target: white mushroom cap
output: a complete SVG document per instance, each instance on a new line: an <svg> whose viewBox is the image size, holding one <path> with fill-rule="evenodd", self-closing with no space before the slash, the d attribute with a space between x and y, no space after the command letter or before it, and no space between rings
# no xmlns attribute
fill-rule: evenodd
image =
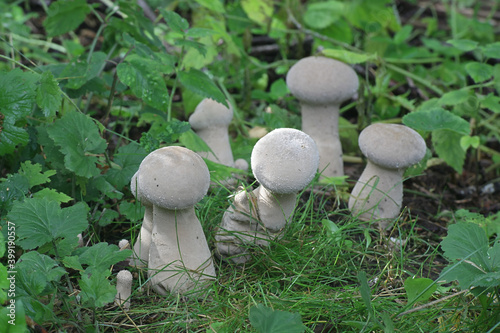
<svg viewBox="0 0 500 333"><path fill-rule="evenodd" d="M137 200L143 205L147 207L151 207L153 204L145 198L143 194L139 191L139 187L137 186L138 180L138 170L133 176L131 179L131 183L130 188L132 193Z"/></svg>
<svg viewBox="0 0 500 333"><path fill-rule="evenodd" d="M117 275L117 286L116 284L117 293L115 297L115 304L122 305L124 309L128 309L130 306L130 300L126 300L131 296L132 283L133 279L131 272L127 270L120 270Z"/></svg>
<svg viewBox="0 0 500 333"><path fill-rule="evenodd" d="M257 142L251 154L251 164L254 175L258 182L267 189L278 194L285 194L298 192L307 186L314 177L318 168L319 160L319 154L314 140L309 136L303 132L295 129L287 128L281 128L272 131Z"/></svg>
<svg viewBox="0 0 500 333"><path fill-rule="evenodd" d="M208 98L206 98L199 103L195 109L194 113L189 117L189 122L192 128L195 130L217 126L228 126L233 118L233 110L230 103L228 103L231 108L228 108L222 104Z"/></svg>
<svg viewBox="0 0 500 333"><path fill-rule="evenodd" d="M138 193L142 192L142 195L154 205L167 209L184 209L193 206L205 196L208 190L210 183L210 174L207 166L200 156L187 148L175 146L170 146L155 150L146 157L142 162L139 169Z"/></svg>
<svg viewBox="0 0 500 333"><path fill-rule="evenodd" d="M365 128L359 135L359 146L363 154L372 162L382 167L393 169L404 169L419 162L425 156L426 150L426 145L424 139L414 130L404 125L376 123Z"/></svg>
<svg viewBox="0 0 500 333"><path fill-rule="evenodd" d="M353 69L345 63L326 57L311 56L301 59L294 65L290 69L287 74L286 82L292 94L301 101L310 104L322 104L333 103L340 104L355 95L359 86L359 81L357 76Z"/></svg>

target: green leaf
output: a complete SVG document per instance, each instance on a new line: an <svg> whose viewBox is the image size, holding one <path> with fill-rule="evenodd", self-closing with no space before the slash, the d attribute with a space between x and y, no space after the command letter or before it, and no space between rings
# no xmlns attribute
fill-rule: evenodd
<svg viewBox="0 0 500 333"><path fill-rule="evenodd" d="M452 45L457 49L461 51L466 52L471 51L477 48L478 44L478 42L472 40L464 39L451 39L453 40L449 40L446 42Z"/></svg>
<svg viewBox="0 0 500 333"><path fill-rule="evenodd" d="M195 0L197 3L204 7L214 11L218 13L225 13L225 9L223 3L219 0Z"/></svg>
<svg viewBox="0 0 500 333"><path fill-rule="evenodd" d="M17 245L26 250L32 249L60 238L78 237L76 236L88 227L87 217L88 207L83 203L78 203L73 206L61 209L58 203L46 199L30 198L22 202L16 202L8 215L8 219L17 225L17 234L18 238Z"/></svg>
<svg viewBox="0 0 500 333"><path fill-rule="evenodd" d="M0 309L0 332L7 333L24 333L28 332L28 328L26 322L26 317L24 307L24 303L20 300L15 300L16 314L14 319L10 317L11 312L7 305Z"/></svg>
<svg viewBox="0 0 500 333"><path fill-rule="evenodd" d="M440 106L441 105L457 105L461 103L466 102L468 98L470 95L470 90L466 89L463 89L459 90L454 90L446 93L442 95L438 102Z"/></svg>
<svg viewBox="0 0 500 333"><path fill-rule="evenodd" d="M344 8L344 3L337 1L325 1L327 2L314 3L308 4L305 12L303 18L305 23L310 27L314 29L323 29L329 26L338 20L342 15Z"/></svg>
<svg viewBox="0 0 500 333"><path fill-rule="evenodd" d="M91 11L85 0L68 0L64 1L56 1L52 3L48 9L47 16L43 24L47 32L48 37L54 37L76 29L85 19L86 15Z"/></svg>
<svg viewBox="0 0 500 333"><path fill-rule="evenodd" d="M481 48L483 55L488 58L499 59L500 57L500 42L496 42L488 44Z"/></svg>
<svg viewBox="0 0 500 333"><path fill-rule="evenodd" d="M445 129L441 130L436 130L432 132L432 143L435 150L438 156L442 159L449 165L454 168L457 173L462 173L463 167L465 160L466 152L462 148L460 144L460 140L463 135L459 133Z"/></svg>
<svg viewBox="0 0 500 333"><path fill-rule="evenodd" d="M241 6L249 18L253 21L263 26L267 26L271 20L274 8L272 0L241 0Z"/></svg>
<svg viewBox="0 0 500 333"><path fill-rule="evenodd" d="M116 294L116 288L112 286L107 277L110 274L104 270L100 271L96 270L91 275L86 272L82 273L82 278L78 282L82 293L80 293L82 304L87 307L93 308L102 307L109 303L113 302Z"/></svg>
<svg viewBox="0 0 500 333"><path fill-rule="evenodd" d="M8 298L7 295L7 290L9 289L10 283L10 282L7 269L4 265L0 263L0 302L4 305ZM3 234L0 233L0 237L2 242L4 241L3 238Z"/></svg>
<svg viewBox="0 0 500 333"><path fill-rule="evenodd" d="M206 74L199 70L195 69L191 69L190 71L183 71L179 73L179 77L180 81L184 87L204 97L210 98L228 107L226 99L224 95L221 91Z"/></svg>
<svg viewBox="0 0 500 333"><path fill-rule="evenodd" d="M161 8L160 7L160 12L163 16L164 17L167 24L174 32L183 33L189 28L189 24L187 20L175 12L173 11L168 11Z"/></svg>
<svg viewBox="0 0 500 333"><path fill-rule="evenodd" d="M481 108L485 108L495 113L500 113L500 97L494 95L494 93L489 93L485 98L480 101L480 104Z"/></svg>
<svg viewBox="0 0 500 333"><path fill-rule="evenodd" d="M301 317L299 313L295 313L284 311L274 310L261 304L258 304L250 308L249 315L249 319L252 326L260 333L300 333L305 331L306 327L303 325Z"/></svg>
<svg viewBox="0 0 500 333"><path fill-rule="evenodd" d="M119 204L120 212L121 214L126 217L128 221L136 222L142 220L145 212L145 208L138 202L132 203L124 201L123 201Z"/></svg>
<svg viewBox="0 0 500 333"><path fill-rule="evenodd" d="M27 178L29 183L30 188L39 185L44 184L50 181L49 177L50 177L56 174L56 170L48 170L42 173L42 167L39 163L34 164L30 161L22 162L19 173Z"/></svg>
<svg viewBox="0 0 500 333"><path fill-rule="evenodd" d="M190 28L186 34L187 37L194 38L199 38L203 37L212 36L216 34L220 34L218 32L211 29L201 28Z"/></svg>
<svg viewBox="0 0 500 333"><path fill-rule="evenodd" d="M488 64L476 62L471 62L467 64L466 63L465 68L466 72L471 76L475 83L478 83L483 82L491 78L493 74L493 66L492 66Z"/></svg>
<svg viewBox="0 0 500 333"><path fill-rule="evenodd" d="M480 143L480 139L479 136L467 136L469 135L461 137L460 141L460 145L465 152L469 147L478 148Z"/></svg>
<svg viewBox="0 0 500 333"><path fill-rule="evenodd" d="M53 75L50 71L46 71L42 73L40 81L38 87L36 91L36 102L42 111L45 117L55 116L61 106L62 97L62 93L58 83L55 79Z"/></svg>
<svg viewBox="0 0 500 333"><path fill-rule="evenodd" d="M359 271L357 276L358 280L360 283L360 290L361 296L370 315L373 315L374 310L373 312L371 297L371 292L366 275L367 274L363 271Z"/></svg>
<svg viewBox="0 0 500 333"><path fill-rule="evenodd" d="M22 72L20 69L15 69L7 73L0 72L0 106L0 156L14 152L14 149L19 145L23 146L27 144L29 140L29 135L23 127L27 116L31 114L35 98L35 83L39 76L35 74Z"/></svg>
<svg viewBox="0 0 500 333"><path fill-rule="evenodd" d="M80 59L76 59L66 66L61 75L63 77L69 77L66 88L73 89L77 89L81 88L84 84L96 77L97 77L104 66L107 58L106 54L102 52L94 52L91 57L90 62L87 62L86 56Z"/></svg>
<svg viewBox="0 0 500 333"><path fill-rule="evenodd" d="M79 260L82 265L88 265L87 271L88 273L96 271L109 270L110 266L115 264L128 258L132 253L130 250L121 250L115 245L102 242L96 244L91 247L87 248L84 252L79 255Z"/></svg>
<svg viewBox="0 0 500 333"><path fill-rule="evenodd" d="M201 54L201 56L205 57L207 53L207 50L204 44L195 41L189 40L179 40L175 41L175 43L176 46L185 46L188 48L192 48L194 49Z"/></svg>
<svg viewBox="0 0 500 333"><path fill-rule="evenodd" d="M167 72L165 67L156 61L151 59L132 54L126 57L125 62L120 63L117 68L117 73L120 80L131 88L133 93L147 104L159 110L166 110L169 96L167 88L164 80L162 74Z"/></svg>
<svg viewBox="0 0 500 333"><path fill-rule="evenodd" d="M427 131L443 130L444 129L465 135L468 135L470 131L470 126L468 122L460 117L448 111L441 108L432 108L425 110L421 110L405 115L402 120L403 124L416 130Z"/></svg>
<svg viewBox="0 0 500 333"><path fill-rule="evenodd" d="M28 291L33 296L39 296L47 288L54 288L54 286L49 286L49 282L58 282L66 272L64 268L59 266L56 261L46 255L38 253L37 251L31 251L22 255L16 264L16 269L18 273L16 277L22 285L24 290Z"/></svg>
<svg viewBox="0 0 500 333"><path fill-rule="evenodd" d="M497 94L500 94L500 64L496 64L493 68L492 75L493 73L493 80L495 89L497 92Z"/></svg>
<svg viewBox="0 0 500 333"><path fill-rule="evenodd" d="M356 53L349 51L338 49L325 49L321 51L324 56L339 60L346 63L351 64L355 64L362 63L373 60L377 60L377 56L374 54L364 54Z"/></svg>
<svg viewBox="0 0 500 333"><path fill-rule="evenodd" d="M105 175L106 179L117 188L120 189L129 184L130 180L138 169L141 162L147 155L145 149L135 142L132 142L125 146L121 146L115 154L112 166Z"/></svg>
<svg viewBox="0 0 500 333"><path fill-rule="evenodd" d="M65 267L68 268L80 271L82 271L84 270L79 260L79 257L77 256L67 256L63 258L62 262Z"/></svg>
<svg viewBox="0 0 500 333"><path fill-rule="evenodd" d="M89 178L100 174L100 170L96 166L98 159L96 155L104 153L107 144L105 140L101 137L97 126L91 118L81 113L74 111L68 111L63 117L55 121L52 125L47 128L47 132L50 137L59 148L60 152L64 154L64 162L67 169L74 172L78 176Z"/></svg>
<svg viewBox="0 0 500 333"><path fill-rule="evenodd" d="M73 199L69 196L54 189L46 188L43 189L33 194L33 198L41 198L39 199L45 198L49 200L50 201L54 201L60 203L67 203Z"/></svg>
<svg viewBox="0 0 500 333"><path fill-rule="evenodd" d="M410 37L413 30L413 27L410 25L405 25L395 34L393 39L395 44L401 44L403 43Z"/></svg>
<svg viewBox="0 0 500 333"><path fill-rule="evenodd" d="M404 288L407 294L408 299L408 303L420 302L427 301L432 294L437 290L438 285L434 283L434 281L430 279L426 278L407 278L404 283Z"/></svg>
<svg viewBox="0 0 500 333"><path fill-rule="evenodd" d="M321 222L328 234L333 240L337 242L341 241L340 229L333 221L326 219L322 219Z"/></svg>

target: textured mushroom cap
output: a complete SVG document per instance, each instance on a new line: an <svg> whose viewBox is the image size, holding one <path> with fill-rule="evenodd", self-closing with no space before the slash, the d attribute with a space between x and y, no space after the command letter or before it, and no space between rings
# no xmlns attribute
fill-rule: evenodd
<svg viewBox="0 0 500 333"><path fill-rule="evenodd" d="M138 180L138 170L133 176L131 179L131 183L130 188L132 193L137 200L143 205L147 207L149 207L153 205L152 203L145 198L143 194L139 190L137 186Z"/></svg>
<svg viewBox="0 0 500 333"><path fill-rule="evenodd" d="M117 282L122 285L125 286L131 286L133 278L131 272L127 270L122 270L118 272L117 277Z"/></svg>
<svg viewBox="0 0 500 333"><path fill-rule="evenodd" d="M200 156L187 148L173 146L158 149L149 154L141 163L139 170L138 192L142 192L142 195L154 205L167 209L184 209L193 206L203 198L207 192L210 184L210 177L208 167Z"/></svg>
<svg viewBox="0 0 500 333"><path fill-rule="evenodd" d="M301 59L294 65L290 69L287 74L286 82L292 94L300 101L310 104L322 104L335 103L339 104L349 99L357 92L359 85L359 81L357 75L351 67L344 63L330 58L313 56Z"/></svg>
<svg viewBox="0 0 500 333"><path fill-rule="evenodd" d="M272 131L257 142L251 154L251 164L254 176L266 189L278 194L285 194L298 192L307 186L314 177L318 168L319 160L319 155L317 147L313 139L303 132L295 129L287 128L281 128Z"/></svg>
<svg viewBox="0 0 500 333"><path fill-rule="evenodd" d="M191 126L194 130L197 130L210 127L223 125L228 126L233 118L233 110L229 102L230 109L222 104L215 101L211 99L205 98L199 103L195 109L194 113L189 117L189 122Z"/></svg>
<svg viewBox="0 0 500 333"><path fill-rule="evenodd" d="M372 162L382 167L394 169L399 169L406 168L419 162L425 156L426 150L426 145L424 139L414 130L404 125L376 123L365 128L359 135L359 146L363 154Z"/></svg>

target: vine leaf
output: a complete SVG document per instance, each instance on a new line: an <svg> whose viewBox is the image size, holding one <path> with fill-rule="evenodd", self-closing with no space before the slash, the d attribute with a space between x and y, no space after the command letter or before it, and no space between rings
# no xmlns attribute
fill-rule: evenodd
<svg viewBox="0 0 500 333"><path fill-rule="evenodd" d="M188 71L184 71L179 73L179 78L182 85L186 88L204 97L210 98L228 107L226 99L224 95L221 91L215 84L206 74L199 70L195 69L191 69Z"/></svg>
<svg viewBox="0 0 500 333"><path fill-rule="evenodd" d="M56 1L52 3L48 9L47 17L43 24L46 30L48 38L60 35L75 29L84 21L86 16L91 10L86 1L84 0L69 0L65 1Z"/></svg>

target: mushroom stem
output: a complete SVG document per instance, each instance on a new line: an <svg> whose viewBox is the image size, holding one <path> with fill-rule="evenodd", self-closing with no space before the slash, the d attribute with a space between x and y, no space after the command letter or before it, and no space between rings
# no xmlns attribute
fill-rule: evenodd
<svg viewBox="0 0 500 333"><path fill-rule="evenodd" d="M399 214L402 206L403 192L403 179L404 169L391 169L382 167L368 160L366 167L352 191L348 204L349 208L360 220L367 221L374 219L378 222L380 228L385 229L389 226L390 222Z"/></svg>
<svg viewBox="0 0 500 333"><path fill-rule="evenodd" d="M153 225L152 238L149 254L149 275L152 286L159 294L165 295L170 292L177 293L183 293L204 287L207 282L215 278L215 270L208 245L202 228L193 208L171 210L155 206L153 212L155 221L163 221Z"/></svg>
<svg viewBox="0 0 500 333"><path fill-rule="evenodd" d="M132 285L133 278L131 273L127 270L121 270L117 275L117 286L116 284L117 293L115 297L115 305L121 305L123 309L128 310L130 307L130 300Z"/></svg>
<svg viewBox="0 0 500 333"><path fill-rule="evenodd" d="M263 225L259 227L266 233L270 232L274 234L281 232L288 223L292 217L295 207L297 195L296 193L289 193L281 194L272 192L266 189L264 186L260 185L254 192L257 198L257 202L259 219ZM267 245L267 241L265 244L257 243L261 245ZM266 229L269 232L265 232Z"/></svg>
<svg viewBox="0 0 500 333"><path fill-rule="evenodd" d="M152 203L145 198L138 185L138 172L136 172L131 180L131 189L132 193L137 199L145 207L145 211L141 228L138 236L133 248L133 253L131 257L130 262L131 266L139 267L143 267L147 266L149 255L149 249L151 241L151 235L153 223L153 207Z"/></svg>
<svg viewBox="0 0 500 333"><path fill-rule="evenodd" d="M318 148L320 157L319 164L319 172L321 172L323 177L340 177L344 175L343 166L343 155L341 143L339 136L339 105L332 104L328 105L317 105L306 103L301 101L302 125L302 131L308 134L315 142Z"/></svg>

